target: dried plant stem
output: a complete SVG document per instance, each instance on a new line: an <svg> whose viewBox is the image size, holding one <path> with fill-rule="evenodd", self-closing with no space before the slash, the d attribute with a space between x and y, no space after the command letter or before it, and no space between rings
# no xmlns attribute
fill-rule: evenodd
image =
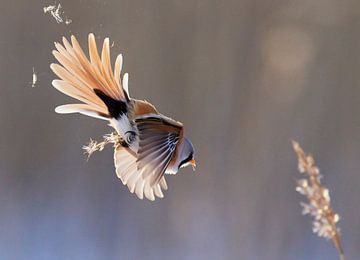
<svg viewBox="0 0 360 260"><path fill-rule="evenodd" d="M308 203L300 202L303 209L302 213L305 215L308 214L314 217L313 226L313 232L319 236L331 239L338 251L340 260L345 260L344 252L341 243L339 229L336 225L340 218L338 214L334 213L330 201L329 190L321 184L321 177L319 169L315 164L314 158L310 155L305 154L305 153L297 142L292 141L293 148L298 157L298 170L305 175L305 178L298 180L296 190L301 194L307 197Z"/></svg>
<svg viewBox="0 0 360 260"><path fill-rule="evenodd" d="M111 143L115 146L121 142L122 140L120 136L117 133L113 132L113 133L106 135L103 137L104 139L103 141L99 143L91 139L90 138L90 142L82 147L85 152L88 156L88 158L96 151L102 151L105 147L106 145Z"/></svg>

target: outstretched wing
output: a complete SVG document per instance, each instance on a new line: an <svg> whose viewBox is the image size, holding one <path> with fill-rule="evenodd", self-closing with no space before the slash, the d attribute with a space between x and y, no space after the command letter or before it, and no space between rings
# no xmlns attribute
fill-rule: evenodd
<svg viewBox="0 0 360 260"><path fill-rule="evenodd" d="M159 183L151 186L149 178L143 178L141 170L138 170L137 164L137 160L136 155L132 154L128 149L119 145L115 148L114 157L114 161L117 175L120 179L124 185L127 185L131 193L135 193L139 199L143 199L145 195L145 197L151 201L155 200L155 196L160 198L164 197L162 189L166 190L168 189L166 181L164 176L160 179Z"/></svg>
<svg viewBox="0 0 360 260"><path fill-rule="evenodd" d="M136 153L132 152L129 148L119 146L115 150L115 163L117 175L125 185L129 188L130 192L134 192L141 200L144 196L150 200L154 200L156 195L158 197L164 197L160 188L167 189L164 174L176 152L176 148L183 135L183 131L182 124L164 116L159 114L149 114L137 117L134 121L138 132L138 141L139 147Z"/></svg>
<svg viewBox="0 0 360 260"><path fill-rule="evenodd" d="M114 71L112 69L110 58L109 38L104 39L101 56L99 56L94 35L92 33L88 35L89 54L90 58L87 58L75 37L71 35L71 45L64 36L63 39L63 45L59 43L55 43L56 50L52 53L60 64L51 64L50 67L61 80L53 80L52 85L59 91L86 104L72 104L61 106L56 108L56 112L61 113L73 113L77 112L91 116L103 118L109 117L108 109L105 104L94 91L96 89L115 100L122 101L128 101L128 75L126 72L121 83L120 77L122 66L122 54L118 55L116 59Z"/></svg>
<svg viewBox="0 0 360 260"><path fill-rule="evenodd" d="M175 153L177 145L181 139L183 134L183 128L181 123L173 120L160 114L148 114L137 118L134 120L138 131L139 141L139 148L137 154L137 168L142 171L143 178L150 178L150 185L156 185L163 176L169 164Z"/></svg>

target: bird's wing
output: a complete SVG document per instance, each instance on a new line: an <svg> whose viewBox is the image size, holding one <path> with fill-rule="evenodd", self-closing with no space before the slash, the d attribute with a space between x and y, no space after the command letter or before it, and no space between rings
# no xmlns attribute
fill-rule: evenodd
<svg viewBox="0 0 360 260"><path fill-rule="evenodd" d="M117 55L113 72L110 57L109 39L107 38L104 40L100 58L98 52L95 37L92 33L88 35L89 54L90 58L87 58L75 37L71 35L71 44L63 36L63 44L59 43L55 43L56 50L52 53L60 64L51 63L50 67L60 79L52 82L53 86L62 93L79 100L88 105L86 111L90 111L93 113L84 113L84 109L76 109L76 105L70 111L68 106L64 107L62 106L58 107L57 112L62 113L73 113L77 112L92 116L101 114L100 118L108 116L108 110L105 104L94 91L96 89L115 100L124 101L129 101L128 90L128 75L126 72L121 82L120 76L122 67L122 55Z"/></svg>
<svg viewBox="0 0 360 260"><path fill-rule="evenodd" d="M115 148L114 157L114 161L117 175L120 179L124 185L127 185L131 193L135 193L141 199L145 197L150 200L155 200L155 197L163 198L163 194L162 189L166 190L168 189L166 181L164 175L156 185L150 185L150 178L143 178L141 170L138 170L137 163L137 156L133 154L126 148L119 145Z"/></svg>
<svg viewBox="0 0 360 260"><path fill-rule="evenodd" d="M163 176L171 160L174 156L176 151L177 145L183 137L183 127L181 123L159 114L149 114L147 115L139 116L134 121L138 131L139 148L137 152L137 167L140 172L141 171L143 179L149 179L151 185L156 185Z"/></svg>
<svg viewBox="0 0 360 260"><path fill-rule="evenodd" d="M133 109L132 108L131 113L128 114L130 118L135 119L133 118L138 117L147 114L158 114L158 112L154 105L144 100L142 100L132 99L133 103L132 101Z"/></svg>

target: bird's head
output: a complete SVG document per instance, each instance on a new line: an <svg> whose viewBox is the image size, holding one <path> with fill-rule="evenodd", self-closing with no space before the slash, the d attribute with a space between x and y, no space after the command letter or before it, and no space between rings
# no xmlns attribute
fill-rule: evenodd
<svg viewBox="0 0 360 260"><path fill-rule="evenodd" d="M179 159L178 169L191 165L193 169L194 170L195 170L196 164L196 160L195 162L194 155L195 153L194 148L191 142L186 138L184 138L184 142L183 142L180 150Z"/></svg>

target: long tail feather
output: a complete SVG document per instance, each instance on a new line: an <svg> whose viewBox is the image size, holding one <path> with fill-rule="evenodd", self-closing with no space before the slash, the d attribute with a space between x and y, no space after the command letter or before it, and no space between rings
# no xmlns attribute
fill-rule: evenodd
<svg viewBox="0 0 360 260"><path fill-rule="evenodd" d="M105 119L111 117L108 108L101 98L94 91L98 90L115 100L125 102L129 101L127 82L128 76L124 76L124 89L120 77L122 66L122 54L118 55L115 63L114 72L111 65L109 39L107 38L104 40L101 52L101 58L99 55L94 35L91 32L88 37L89 54L89 58L87 58L79 43L74 36L71 36L71 44L64 36L61 43L55 43L56 50L52 51L59 64L50 64L52 71L61 79L52 81L52 85L61 92L84 103L85 104L77 104L60 106L55 111L59 113L74 113L78 112L90 116Z"/></svg>
<svg viewBox="0 0 360 260"><path fill-rule="evenodd" d="M100 110L96 109L93 107L86 104L65 104L67 105L62 105L55 108L55 112L61 114L78 113L92 117L105 120L108 120L108 116L105 111Z"/></svg>

